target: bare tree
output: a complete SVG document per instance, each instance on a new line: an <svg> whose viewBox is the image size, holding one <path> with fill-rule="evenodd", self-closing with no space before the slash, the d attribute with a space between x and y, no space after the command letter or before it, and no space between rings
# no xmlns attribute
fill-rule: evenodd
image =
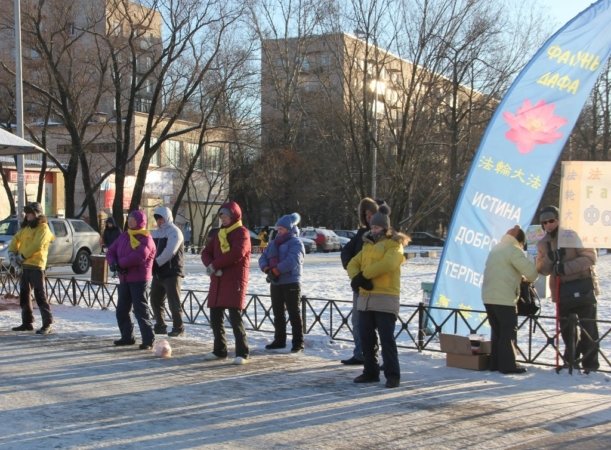
<svg viewBox="0 0 611 450"><path fill-rule="evenodd" d="M123 207L123 188L129 162L136 164L136 181L129 209L137 208L141 202L150 161L166 141L195 132L203 136L207 129L210 110L200 109L206 102L201 101L202 88L213 80L218 81L219 63L218 59L224 36L232 30L241 13L240 6L232 6L232 2L212 1L204 3L192 0L181 0L177 2L153 1L141 4L136 15L132 4L123 0L116 0L115 13L107 19L107 32L105 36L111 63L112 92L116 106L115 135L116 144L115 173L116 193L113 205L113 216L121 222ZM135 117L139 110L145 114L145 124L142 135L133 135ZM184 122L184 118L194 118L190 108L197 103L199 114L194 122ZM196 153L190 156L193 162L200 157L203 146L199 145ZM164 30L163 35L154 32L161 23ZM184 184L178 196L183 196L186 188Z"/></svg>
<svg viewBox="0 0 611 450"><path fill-rule="evenodd" d="M98 27L103 16L94 8L63 0L43 0L24 5L22 27L24 46L28 51L25 60L28 70L24 71L24 86L27 92L25 109L29 112L29 119L35 123L36 128L26 127L32 140L43 145L48 128L39 133L40 125L48 127L50 120L59 120L69 136L69 144L65 148L68 158L67 164L62 164L57 157L52 157L63 174L65 186L64 193L67 217L75 216L75 190L80 164L84 181L88 178L87 168L82 159L87 144L94 138L89 135L89 126L97 111L100 98L104 89L104 75L106 67L92 56L91 48L96 48L98 41L91 39L91 31ZM14 76L12 68L2 61L2 69ZM90 215L96 216L95 205L91 205Z"/></svg>

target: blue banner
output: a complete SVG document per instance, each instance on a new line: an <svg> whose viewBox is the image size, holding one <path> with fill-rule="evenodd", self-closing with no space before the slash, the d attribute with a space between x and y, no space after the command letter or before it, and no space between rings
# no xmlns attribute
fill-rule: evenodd
<svg viewBox="0 0 611 450"><path fill-rule="evenodd" d="M475 317L468 311L483 310L481 287L485 261L490 250L510 228L518 224L524 229L530 224L554 167L601 70L606 66L611 50L611 0L599 0L570 21L549 39L517 77L498 107L485 132L456 205L438 270L431 298L432 306L462 309L466 311L457 321L459 334L469 333L486 318L485 314ZM438 326L442 324L449 314L436 310L431 314Z"/></svg>

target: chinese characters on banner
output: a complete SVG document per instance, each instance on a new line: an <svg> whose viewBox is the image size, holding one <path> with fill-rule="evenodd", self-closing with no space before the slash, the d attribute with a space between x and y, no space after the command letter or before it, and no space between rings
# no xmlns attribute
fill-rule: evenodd
<svg viewBox="0 0 611 450"><path fill-rule="evenodd" d="M594 161L594 162L571 161L562 163L561 194L560 204L561 218L558 238L560 247L565 248L611 248L611 202L609 197L611 188L611 162Z"/></svg>

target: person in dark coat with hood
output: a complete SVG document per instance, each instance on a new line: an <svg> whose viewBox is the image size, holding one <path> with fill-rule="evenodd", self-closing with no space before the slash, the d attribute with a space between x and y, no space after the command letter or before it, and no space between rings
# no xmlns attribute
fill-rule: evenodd
<svg viewBox="0 0 611 450"><path fill-rule="evenodd" d="M152 277L152 269L156 251L154 242L149 232L146 228L147 220L144 211L137 210L131 212L128 217L128 229L120 235L108 250L106 257L110 270L119 274L118 299L116 310L116 316L121 335L120 339L114 341L114 345L119 346L134 345L133 323L130 315L132 307L139 326L142 339L140 349L152 349L154 338L153 328L149 306L145 295Z"/></svg>
<svg viewBox="0 0 611 450"><path fill-rule="evenodd" d="M210 286L207 304L210 309L210 321L214 336L214 342L213 351L204 356L205 360L227 359L228 352L224 324L224 313L227 308L235 340L235 356L233 363L238 365L247 363L249 355L246 332L242 320L242 312L246 305L246 293L249 276L251 248L250 236L248 230L241 223L242 213L240 206L236 202L230 201L221 206L219 213L221 227L218 231L208 242L202 251L201 258L207 273L210 277Z"/></svg>
<svg viewBox="0 0 611 450"><path fill-rule="evenodd" d="M121 234L121 231L117 225L115 219L112 217L108 217L105 222L105 226L102 237L102 244L103 248L107 250Z"/></svg>
<svg viewBox="0 0 611 450"><path fill-rule="evenodd" d="M266 349L278 349L286 347L286 325L285 308L288 312L289 318L292 329L292 353L297 353L304 350L303 326L300 309L301 293L301 277L305 251L304 247L299 237L299 230L297 226L300 220L300 216L297 212L280 217L276 224L277 235L269 244L259 259L259 267L267 276L267 280L270 284L271 303L274 316L274 339L271 343L266 345Z"/></svg>
<svg viewBox="0 0 611 450"><path fill-rule="evenodd" d="M360 227L354 237L341 249L341 259L344 269L346 269L351 259L357 255L361 250L363 246L363 235L370 230L370 221L374 214L378 211L379 205L385 203L382 201L377 201L371 198L365 197L360 202L358 208ZM359 332L359 314L357 308L357 301L359 294L359 289L353 290L353 307L351 316L352 332L354 343L353 356L347 359L341 360L341 363L347 365L363 365L364 359Z"/></svg>

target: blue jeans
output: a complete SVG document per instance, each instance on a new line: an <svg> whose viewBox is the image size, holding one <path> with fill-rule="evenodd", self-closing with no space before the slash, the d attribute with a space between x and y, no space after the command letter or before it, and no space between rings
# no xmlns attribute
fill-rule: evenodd
<svg viewBox="0 0 611 450"><path fill-rule="evenodd" d="M357 309L357 300L359 296L359 291L353 293L353 306L351 318L352 332L354 343L353 357L358 360L363 361L364 359L361 342L359 327L359 312Z"/></svg>
<svg viewBox="0 0 611 450"><path fill-rule="evenodd" d="M134 328L130 313L133 307L134 314L138 323L142 339L142 343L152 345L154 338L153 328L149 306L145 294L148 289L148 282L142 281L143 282L120 283L118 287L118 300L116 310L116 316L122 339L127 341L134 339L133 328Z"/></svg>

